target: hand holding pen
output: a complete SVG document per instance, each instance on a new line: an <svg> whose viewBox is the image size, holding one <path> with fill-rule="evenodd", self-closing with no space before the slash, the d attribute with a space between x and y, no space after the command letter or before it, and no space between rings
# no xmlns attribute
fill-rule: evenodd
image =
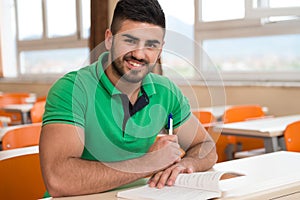
<svg viewBox="0 0 300 200"><path fill-rule="evenodd" d="M168 129L168 135L173 135L173 116L171 112L168 116L168 127L169 131ZM182 151L181 158L185 155L185 151L181 148L180 147L181 153Z"/></svg>
<svg viewBox="0 0 300 200"><path fill-rule="evenodd" d="M170 113L168 117L168 124L169 132L168 130L169 135L173 135L173 117L171 113Z"/></svg>

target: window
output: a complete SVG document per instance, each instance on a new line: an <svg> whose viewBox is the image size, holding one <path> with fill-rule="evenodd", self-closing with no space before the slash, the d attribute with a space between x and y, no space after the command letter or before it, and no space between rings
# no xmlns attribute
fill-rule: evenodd
<svg viewBox="0 0 300 200"><path fill-rule="evenodd" d="M88 45L88 41L90 25L90 0L35 0L15 0L14 5L16 17L17 60L18 66L17 75L24 76L38 74L52 75L62 74L80 67L88 57L89 52Z"/></svg>
<svg viewBox="0 0 300 200"><path fill-rule="evenodd" d="M194 1L192 0L185 1L179 0L159 0L160 5L164 11L166 18L166 42L163 50L162 57L162 63L164 75L170 78L174 79L191 78L195 71L195 70L191 64L190 60L194 60L194 50L193 46L194 36Z"/></svg>
<svg viewBox="0 0 300 200"><path fill-rule="evenodd" d="M300 81L300 1L296 0L228 0L224 1L220 0L195 0L196 6L195 41L201 44L215 66L220 72L224 80L255 81L259 80L268 81ZM211 79L214 79L210 75L211 65L207 65L205 60L198 50L195 57L197 66Z"/></svg>

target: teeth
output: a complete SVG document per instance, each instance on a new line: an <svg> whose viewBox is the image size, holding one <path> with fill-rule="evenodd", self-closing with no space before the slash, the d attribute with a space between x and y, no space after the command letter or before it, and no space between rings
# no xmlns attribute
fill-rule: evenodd
<svg viewBox="0 0 300 200"><path fill-rule="evenodd" d="M143 65L133 62L128 62L135 67L139 67Z"/></svg>

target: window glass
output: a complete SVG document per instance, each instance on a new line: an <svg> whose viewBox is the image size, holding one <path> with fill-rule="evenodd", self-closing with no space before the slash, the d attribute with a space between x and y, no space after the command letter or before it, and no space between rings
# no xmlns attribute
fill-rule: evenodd
<svg viewBox="0 0 300 200"><path fill-rule="evenodd" d="M278 36L250 37L248 38L235 38L212 40L205 40L203 44L205 49L210 56L212 60L220 70L225 71L273 71L300 71L300 35L280 35Z"/></svg>
<svg viewBox="0 0 300 200"><path fill-rule="evenodd" d="M91 3L90 5L90 0L81 0L82 10L82 20L83 32L82 34L83 38L88 38L90 35L90 9Z"/></svg>
<svg viewBox="0 0 300 200"><path fill-rule="evenodd" d="M47 13L48 37L54 37L67 36L72 35L76 33L76 4L75 0L48 0L46 1Z"/></svg>
<svg viewBox="0 0 300 200"><path fill-rule="evenodd" d="M21 0L17 0L17 5L18 3L17 9L18 15L17 13L18 19L18 28L19 40L29 40L38 39L42 38L43 33L42 16L42 7L41 0L25 0L27 1Z"/></svg>
<svg viewBox="0 0 300 200"><path fill-rule="evenodd" d="M20 56L21 58L21 74L42 74L61 73L65 73L71 71L69 70L74 70L81 67L88 57L89 53L89 48L73 48L71 49L64 49L36 51L31 51L21 52Z"/></svg>
<svg viewBox="0 0 300 200"><path fill-rule="evenodd" d="M270 7L273 8L278 8L289 7L293 7L300 6L300 1L298 0L269 0L270 4Z"/></svg>
<svg viewBox="0 0 300 200"><path fill-rule="evenodd" d="M189 63L193 58L194 51L193 53L194 48L192 44L194 40L194 1L192 0L185 1L179 0L158 0L161 6L165 13L166 19L166 27L167 31L165 40L166 40L165 48L162 54L162 61L163 71L164 75L169 76L173 78L178 78L179 74L186 78L193 77L194 69ZM179 49L182 48L182 44L187 49L186 52L188 52L190 57L186 60L187 56L181 54Z"/></svg>
<svg viewBox="0 0 300 200"><path fill-rule="evenodd" d="M245 5L243 0L225 0L227 1L221 0L202 0L202 7L201 5L202 11L202 18L201 20L205 22L216 21L239 19L240 19L244 18L245 14L245 9L244 7Z"/></svg>

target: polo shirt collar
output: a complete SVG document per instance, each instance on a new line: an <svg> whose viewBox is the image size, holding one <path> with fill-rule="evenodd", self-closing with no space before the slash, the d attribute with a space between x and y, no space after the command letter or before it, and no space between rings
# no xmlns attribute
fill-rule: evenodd
<svg viewBox="0 0 300 200"><path fill-rule="evenodd" d="M103 86L108 92L111 96L115 95L119 95L123 93L120 91L114 86L105 73L104 70L103 64L108 60L109 53L107 52L103 52L99 57L97 65L98 66L96 70L99 75L99 81L101 82ZM142 84L142 88L143 86L144 90L149 97L154 94L156 93L156 92L153 81L151 75L151 73L150 73L143 79Z"/></svg>

